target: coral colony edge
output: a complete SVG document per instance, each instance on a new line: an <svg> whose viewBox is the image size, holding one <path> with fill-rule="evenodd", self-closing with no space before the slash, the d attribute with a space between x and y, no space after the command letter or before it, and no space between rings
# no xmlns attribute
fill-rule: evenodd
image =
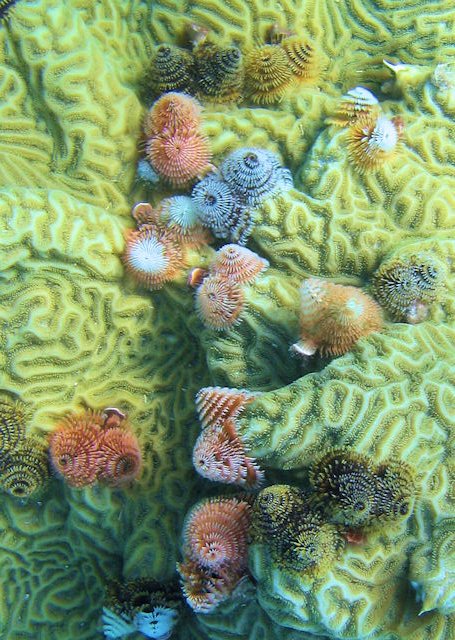
<svg viewBox="0 0 455 640"><path fill-rule="evenodd" d="M0 3L0 252L1 256L0 509L0 637L4 640L168 639L185 640L453 640L455 636L455 120L455 13L452 0L345 0L157 0L18 0Z"/></svg>

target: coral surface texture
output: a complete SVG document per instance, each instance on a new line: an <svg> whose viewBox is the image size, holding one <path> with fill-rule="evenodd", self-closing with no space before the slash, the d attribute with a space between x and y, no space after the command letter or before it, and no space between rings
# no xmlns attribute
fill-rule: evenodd
<svg viewBox="0 0 455 640"><path fill-rule="evenodd" d="M0 633L2 640L101 640L105 638L204 640L455 640L455 10L451 0L223 0L19 0L0 3ZM71 416L98 416L98 430L127 424L135 465L119 458L120 481L65 481L67 458L45 459L52 433ZM166 90L195 97L187 124L147 132L147 111ZM145 270L153 248L154 268L176 277L136 279L125 258L128 237L153 238L133 255ZM211 512L202 523L196 519L210 501L237 505L248 513L236 528ZM217 469L232 470L234 451L241 469L230 485L213 482ZM203 387L221 390L203 393L206 423L199 424L194 398ZM195 446L219 466L199 475ZM137 202L151 203L148 219L136 217L130 211ZM212 562L230 544L233 548L229 561ZM172 205L158 206L173 195L186 196ZM229 205L219 213L222 195ZM198 568L199 557L213 559Z"/></svg>

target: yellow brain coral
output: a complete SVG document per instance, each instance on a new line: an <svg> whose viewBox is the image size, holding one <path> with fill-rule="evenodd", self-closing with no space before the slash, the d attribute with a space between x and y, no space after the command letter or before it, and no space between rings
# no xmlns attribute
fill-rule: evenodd
<svg viewBox="0 0 455 640"><path fill-rule="evenodd" d="M391 629L402 636L449 638L453 630L450 587L435 600L445 566L449 566L450 532L442 525L440 539L441 558L433 561L431 577L424 581L425 570L416 563L417 581L398 557L409 554L416 538L421 541L422 557L431 542L423 521L434 523L438 513L453 513L450 500L453 477L453 447L450 432L453 375L454 265L454 126L447 108L449 87L439 88L437 64L447 64L452 19L447 2L442 9L449 22L434 28L441 38L441 47L427 55L419 43L421 25L409 3L400 7L400 18L387 3L352 2L340 12L334 5L306 3L299 17L312 39L332 61L321 73L317 103L314 89L304 87L271 110L236 109L206 113L206 129L214 139L216 154L226 153L235 143L275 146L294 169L298 188L259 206L252 242L256 251L270 261L272 268L247 290L244 319L226 335L216 336L207 330L202 337L215 384L266 391L248 407L238 426L249 451L270 467L286 470L306 468L326 446L348 445L379 459L394 455L419 470L419 497L410 524L398 532L392 526L385 549L370 539L378 571L368 584L371 558L362 565L363 550L355 547L355 570L349 579L351 551L340 564L340 582L312 584L305 596L300 577L290 588L288 573L272 563L265 549L254 548L251 567L259 585L260 603L278 624L336 637L373 635L386 636ZM374 293L373 276L392 254L404 258L421 253L433 256L443 272L443 288L428 308L427 322L415 327L387 322L384 332L361 340L351 353L330 363L322 361L295 362L286 349L298 337L298 286L308 276L324 277ZM393 157L377 170L360 177L350 163L347 132L324 124L324 118L335 113L340 97L361 82L380 96L381 110L388 117L404 118L403 143ZM249 18L227 16L231 9L206 2L193 8L201 21L216 13L222 16L220 35L249 40ZM408 67L399 79L381 61L388 52ZM417 618L419 602L435 603L436 612ZM383 35L381 45L367 33L370 22ZM289 27L294 26L294 3L285 4ZM347 35L353 41L343 53L341 44ZM415 621L411 624L400 620L403 610ZM254 34L264 38L260 18ZM341 18L337 24L330 20L331 9ZM347 602L337 595L347 590ZM316 23L325 27L323 39Z"/></svg>
<svg viewBox="0 0 455 640"><path fill-rule="evenodd" d="M144 478L133 494L90 489L77 492L52 481L46 495L23 504L5 494L0 512L5 560L2 572L1 633L10 640L92 639L98 630L104 587L107 577L164 579L174 574L179 542L174 535L195 495L197 479L191 469L191 442L196 438L193 396L201 386L212 384L264 391L246 409L237 426L250 451L272 470L305 484L312 459L330 447L347 446L381 461L395 456L417 471L418 498L409 520L369 533L364 545L347 544L329 572L298 576L277 564L261 540L250 546L250 567L258 587L245 581L215 613L180 630L179 637L200 637L200 623L212 640L223 637L282 638L284 628L289 639L359 637L450 640L454 634L453 592L444 577L453 575L453 438L451 434L455 250L453 236L455 134L451 61L455 20L451 1L429 1L421 14L412 1L379 0L266 2L262 0L168 0L155 3L75 0L18 0L0 34L0 213L2 388L32 409L26 435L51 428L64 412L87 407L117 406L127 412L144 448ZM266 44L273 23L277 32L304 34L318 63L316 76L268 108L206 105L203 125L217 165L232 150L248 145L278 151L298 187L259 206L250 244L272 267L244 289L246 306L239 324L223 334L201 329L190 293L174 285L159 294L138 293L124 276L120 259L131 204L146 197L139 189L131 195L143 109L139 99L154 45L177 45L190 21L210 30L219 46L247 49ZM373 277L392 255L418 255L434 255L443 272L440 292L430 304L426 321L416 325L387 321L383 332L362 338L349 353L335 360L298 361L287 348L298 339L298 291L303 279L314 276L374 293ZM359 176L349 159L349 131L327 124L344 94L361 84L378 96L383 115L404 119L403 139L396 153L375 170Z"/></svg>
<svg viewBox="0 0 455 640"><path fill-rule="evenodd" d="M173 574L177 542L170 544L168 555L156 558L151 541L171 537L177 523L182 520L181 506L186 500L191 462L180 440L179 424L192 419L192 399L198 387L190 381L184 383L184 370L174 368L173 361L192 363L192 368L203 376L198 355L191 348L183 325L178 345L166 326L167 303L164 299L155 314L148 299L125 291L121 285L122 271L119 257L111 252L122 248L121 224L108 214L59 191L49 192L16 188L0 194L3 227L0 254L5 268L1 296L2 386L34 408L27 429L51 429L70 408L118 406L127 412L145 448L145 474L143 486L125 503L121 497L111 500L107 491L69 492L65 500L60 487L53 483L49 490L58 495L50 500L61 513L69 536L78 541L68 560L61 561L78 567L85 562L94 582L90 603L84 600L68 614L65 602L52 604L57 592L48 585L45 596L28 586L26 574L19 578L17 565L11 564L5 583L4 610L5 628L13 639L38 622L43 599L56 610L53 624L61 637L71 637L76 620L84 617L90 638L90 625L98 618L105 578L122 570L135 576L143 565L145 551L138 544L146 530L151 551L146 573L160 577ZM12 538L6 545L12 552L21 554L27 569L40 575L41 568L32 569L32 558L42 545L58 545L54 527L43 527L30 543L29 530L18 531L13 505L7 501L4 508ZM89 578L75 571L55 577L56 591L85 591L80 581ZM8 585L19 584L31 597L22 605L24 614L18 619L18 599ZM28 507L32 511L51 498L49 492ZM124 536L120 537L118 515L122 511L122 516ZM136 520L144 522L145 513L147 521L144 529L135 527ZM175 397L174 386L184 389L179 400ZM48 638L48 628L43 620L42 638ZM104 538L95 534L94 524L98 531L106 530ZM155 496L149 505L147 495ZM150 358L152 348L156 357Z"/></svg>
<svg viewBox="0 0 455 640"><path fill-rule="evenodd" d="M75 2L69 7L53 1L17 3L6 27L0 30L2 110L0 196L0 251L2 276L0 322L2 390L26 405L26 443L36 442L30 434L51 430L64 414L87 407L117 406L127 413L144 449L144 478L133 494L102 490L71 491L54 479L44 492L24 503L3 493L0 515L4 532L2 576L1 635L11 640L33 637L43 640L73 638L92 639L99 625L105 582L110 577L146 575L161 578L174 575L178 541L173 535L189 505L188 490L193 481L189 445L180 438L183 423L186 435L194 419L192 401L204 375L203 362L181 320L193 302L163 299L155 306L147 295L138 295L126 280L120 258L124 248L123 236L131 205L128 192L132 184L142 110L137 95L151 37L146 32L140 37L138 25L147 23L150 13L143 3ZM18 493L15 477L7 475L4 490ZM160 540L168 540L167 553L158 555L154 551ZM27 460L41 464L37 446ZM173 315L172 330L166 320Z"/></svg>

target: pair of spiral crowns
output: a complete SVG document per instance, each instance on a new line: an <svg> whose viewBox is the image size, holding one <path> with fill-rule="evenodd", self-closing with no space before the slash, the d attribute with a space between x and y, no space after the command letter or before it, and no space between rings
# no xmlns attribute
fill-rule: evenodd
<svg viewBox="0 0 455 640"><path fill-rule="evenodd" d="M210 162L211 154L207 139L201 132L201 109L199 103L189 96L176 92L172 92L164 95L156 101L146 115L143 128L145 140L145 156L155 173L165 181L176 187L186 186L205 173L211 168Z"/></svg>
<svg viewBox="0 0 455 640"><path fill-rule="evenodd" d="M270 150L252 147L245 147L236 150L226 157L216 173L210 173L193 187L192 198L198 211L202 223L209 228L215 237L242 244L246 243L254 225L255 208L267 199L292 188L293 182L290 171L281 165L279 157Z"/></svg>
<svg viewBox="0 0 455 640"><path fill-rule="evenodd" d="M207 270L197 268L190 273L189 284L196 287L195 299L197 312L206 327L217 330L227 329L237 323L244 308L244 302L243 285L251 282L264 270L268 267L268 261L246 248L235 244L227 244L217 251Z"/></svg>
<svg viewBox="0 0 455 640"><path fill-rule="evenodd" d="M215 387L201 388L196 397L196 406L202 426L202 430L194 446L193 453L193 463L197 472L204 477L212 481L239 486L245 489L256 489L264 482L264 474L254 459L247 454L244 444L238 432L238 419L247 405L253 401L257 395L246 390Z"/></svg>
<svg viewBox="0 0 455 640"><path fill-rule="evenodd" d="M107 408L102 411L88 410L79 414L70 414L59 423L51 434L49 440L50 455L53 468L71 487L80 488L90 486L97 482L112 486L123 486L138 478L142 464L142 455L137 439L133 433L125 415L117 408Z"/></svg>
<svg viewBox="0 0 455 640"><path fill-rule="evenodd" d="M372 282L373 295L393 320L412 324L416 324L426 319L429 313L431 305L439 299L443 289L445 267L432 253L420 251L412 251L405 247L385 258L373 275Z"/></svg>
<svg viewBox="0 0 455 640"><path fill-rule="evenodd" d="M251 514L251 507L248 499L235 498L214 498L204 500L194 506L187 515L183 530L183 561L176 565L181 578L182 590L188 605L197 613L209 613L221 602L229 597L236 586L247 573L247 538Z"/></svg>
<svg viewBox="0 0 455 640"><path fill-rule="evenodd" d="M342 98L334 115L328 119L328 123L347 128L347 143L349 159L359 173L363 173L375 170L379 168L396 154L400 147L404 129L403 119L399 116L389 117L383 114L378 100L371 90L358 86L349 90Z"/></svg>
<svg viewBox="0 0 455 640"><path fill-rule="evenodd" d="M390 459L377 463L371 457L346 448L329 450L311 465L309 477L310 483L315 492L316 499L333 522L355 529L372 529L380 527L385 523L405 520L410 516L417 491L416 486L416 476L413 469L403 461Z"/></svg>

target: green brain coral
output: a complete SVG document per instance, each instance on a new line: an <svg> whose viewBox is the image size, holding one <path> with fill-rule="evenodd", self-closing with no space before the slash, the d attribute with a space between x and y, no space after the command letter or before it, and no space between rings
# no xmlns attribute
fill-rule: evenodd
<svg viewBox="0 0 455 640"><path fill-rule="evenodd" d="M204 376L203 360L182 321L192 302L169 298L156 299L138 292L126 282L120 256L124 247L123 233L128 223L138 136L143 109L137 97L139 83L147 62L151 39L146 30L139 37L138 26L150 23L150 12L141 2L72 3L71 8L60 3L19 2L0 31L2 92L0 223L1 289L0 293L1 389L26 405L26 435L48 432L64 414L86 407L117 406L127 412L144 452L144 473L136 489L117 492L101 488L74 491L53 479L44 492L24 502L2 494L2 579L0 634L9 640L39 638L43 640L102 637L100 617L107 579L145 575L160 579L173 577L179 545L174 533L181 525L190 490L196 483L182 430L195 432L192 400ZM169 541L161 556L153 552L164 539Z"/></svg>
<svg viewBox="0 0 455 640"><path fill-rule="evenodd" d="M174 578L184 513L206 487L191 469L191 446L196 436L194 393L207 383L263 391L245 410L239 422L240 435L273 477L274 469L289 483L306 483L313 458L331 447L349 447L380 462L395 456L416 470L419 493L410 519L368 533L364 545L347 544L329 572L298 575L277 564L262 541L250 545L250 568L257 584L241 583L231 599L211 614L192 617L175 633L180 637L275 639L286 635L289 639L367 637L379 640L450 640L455 632L453 586L454 453L453 449L454 279L455 139L452 56L455 17L450 0L427 2L423 13L413 2L359 0L339 1L175 0L158 1L18 0L0 29L0 276L1 390L27 405L26 436L50 431L62 414L82 408L116 406L127 412L144 450L144 474L137 486L122 492L99 488L72 491L53 479L43 494L21 501L5 493L0 511L2 534L0 633L9 640L91 640L101 636L100 616L107 579ZM263 146L279 152L292 173L297 188L264 203L259 209L250 247L269 260L271 268L245 289L246 305L239 324L226 333L202 332L189 291L174 284L153 295L135 288L125 276L120 259L131 206L135 200L160 196L136 190L134 175L143 109L139 98L155 44L179 44L186 25L193 22L212 30L221 44L245 49L264 40L272 24L307 34L314 46L320 76L286 94L280 103L264 107L205 104L204 123L216 164L228 152L243 145ZM373 290L374 274L391 255L419 255L433 255L443 273L439 295L430 301L426 321L415 325L387 321L383 331L361 340L351 352L333 361L298 361L287 350L298 338L298 289L302 278L312 275ZM346 91L360 83L377 94L384 114L404 118L404 137L397 154L375 172L360 175L348 160L346 132L326 123Z"/></svg>

